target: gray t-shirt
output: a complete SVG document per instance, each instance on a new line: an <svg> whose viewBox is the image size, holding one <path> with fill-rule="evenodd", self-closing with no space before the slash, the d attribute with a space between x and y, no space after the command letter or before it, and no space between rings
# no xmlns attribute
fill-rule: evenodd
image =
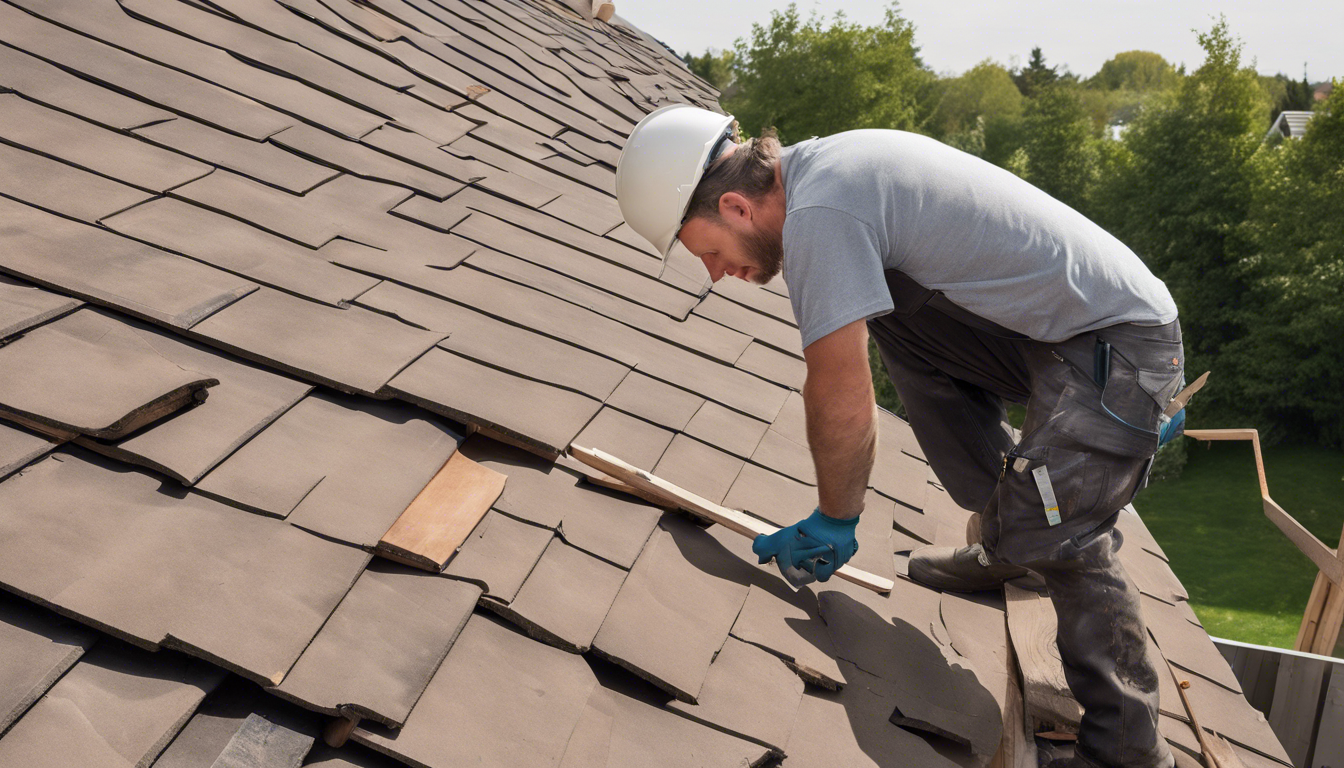
<svg viewBox="0 0 1344 768"><path fill-rule="evenodd" d="M890 312L894 307L882 272L896 269L926 288L943 292L950 301L977 315L1039 341L1053 342L1122 322L1157 326L1176 320L1177 309L1166 287L1128 247L1079 213L1006 170L925 136L893 130L859 130L808 140L784 149L780 160L787 211L783 232L783 273L805 346L850 323Z"/></svg>

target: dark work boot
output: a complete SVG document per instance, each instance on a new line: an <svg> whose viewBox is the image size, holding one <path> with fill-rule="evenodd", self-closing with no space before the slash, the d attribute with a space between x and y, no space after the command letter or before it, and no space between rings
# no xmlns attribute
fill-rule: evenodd
<svg viewBox="0 0 1344 768"><path fill-rule="evenodd" d="M1027 575L1028 571L1018 566L989 561L980 543L961 548L928 546L915 550L911 555L908 567L909 578L923 585L942 590L961 592L971 592L1000 588L1005 581Z"/></svg>
<svg viewBox="0 0 1344 768"><path fill-rule="evenodd" d="M1173 768L1174 757L1158 730L1158 673L1147 653L1147 635L1137 590L1128 578L1116 554L1120 538L1108 528L1099 533L1064 541L1056 559L1032 563L1032 569L1045 578L1058 619L1057 643L1066 680L1083 711L1072 768Z"/></svg>

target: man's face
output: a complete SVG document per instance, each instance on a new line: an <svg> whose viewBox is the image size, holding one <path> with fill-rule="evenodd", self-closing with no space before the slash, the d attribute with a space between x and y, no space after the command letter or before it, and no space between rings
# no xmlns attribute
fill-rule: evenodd
<svg viewBox="0 0 1344 768"><path fill-rule="evenodd" d="M782 232L763 227L751 219L731 216L716 221L700 216L687 221L677 236L687 249L702 260L713 281L729 276L764 285L778 274L782 266Z"/></svg>

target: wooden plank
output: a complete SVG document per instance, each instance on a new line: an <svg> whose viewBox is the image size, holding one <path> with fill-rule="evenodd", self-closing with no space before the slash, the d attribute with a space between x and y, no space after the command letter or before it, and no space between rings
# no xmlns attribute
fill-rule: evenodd
<svg viewBox="0 0 1344 768"><path fill-rule="evenodd" d="M459 451L454 453L383 536L376 548L376 554L433 572L441 572L503 490L507 477L468 458Z"/></svg>
<svg viewBox="0 0 1344 768"><path fill-rule="evenodd" d="M1005 705L1003 711L1003 733L999 748L986 768L1037 768L1038 756L1032 728L1026 713L1018 663L1010 642L1006 650L1006 660L1008 683Z"/></svg>
<svg viewBox="0 0 1344 768"><path fill-rule="evenodd" d="M570 454L582 462L624 483L663 500L671 505L727 528L749 538L773 533L779 529L775 526L750 516L740 511L727 508L689 492L650 473L632 466L617 458L598 450L570 445ZM845 565L836 571L836 576L879 593L889 593L894 586L892 581Z"/></svg>
<svg viewBox="0 0 1344 768"><path fill-rule="evenodd" d="M1326 582L1326 597L1317 625L1314 639L1310 647L1309 652L1327 656L1332 656L1341 632L1341 625L1344 621L1344 589L1337 585Z"/></svg>
<svg viewBox="0 0 1344 768"><path fill-rule="evenodd" d="M1313 561L1324 576L1337 585L1344 584L1344 562L1338 558L1335 551L1324 544L1270 498L1266 497L1263 500L1265 514L1297 547L1305 555Z"/></svg>
<svg viewBox="0 0 1344 768"><path fill-rule="evenodd" d="M1004 584L1008 626L1012 646L1022 673L1022 686L1027 717L1038 722L1077 729L1082 713L1081 707L1074 698L1066 681L1056 641L1057 618L1051 601L1033 591Z"/></svg>
<svg viewBox="0 0 1344 768"><path fill-rule="evenodd" d="M1323 682L1330 662L1323 659L1286 655L1281 658L1273 701L1268 717L1269 722L1295 766L1307 766L1317 727Z"/></svg>
<svg viewBox="0 0 1344 768"><path fill-rule="evenodd" d="M1320 719L1321 723L1329 723L1334 726L1320 729L1309 768L1337 768L1344 765L1344 728L1336 727L1344 721L1344 667L1334 665L1329 680Z"/></svg>

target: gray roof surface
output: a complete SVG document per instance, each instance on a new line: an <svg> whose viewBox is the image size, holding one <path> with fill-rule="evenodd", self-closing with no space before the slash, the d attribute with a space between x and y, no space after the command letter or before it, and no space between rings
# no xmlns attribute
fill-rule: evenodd
<svg viewBox="0 0 1344 768"><path fill-rule="evenodd" d="M785 286L722 282L706 294L703 267L683 249L667 269L622 220L612 192L615 162L633 124L659 105L679 101L717 109L717 93L654 40L620 20L593 22L550 0L0 0L0 588L0 765L34 767L292 765L331 714L363 716L349 746L308 752L309 766L645 766L986 765L997 746L1014 689L1003 598L943 595L901 578L906 553L924 543L963 543L967 518L933 477L907 424L886 412L856 566L896 580L890 597L834 582L794 592L752 557L748 540L614 491L564 454L571 442L607 450L713 501L786 525L816 505L800 395L805 369ZM1286 762L1183 601L1187 596L1137 515L1125 512L1125 559L1145 595L1157 648L1195 676L1210 726L1245 747ZM375 558L380 539L457 452L508 480L440 574ZM1168 737L1190 748L1183 711L1164 699Z"/></svg>

